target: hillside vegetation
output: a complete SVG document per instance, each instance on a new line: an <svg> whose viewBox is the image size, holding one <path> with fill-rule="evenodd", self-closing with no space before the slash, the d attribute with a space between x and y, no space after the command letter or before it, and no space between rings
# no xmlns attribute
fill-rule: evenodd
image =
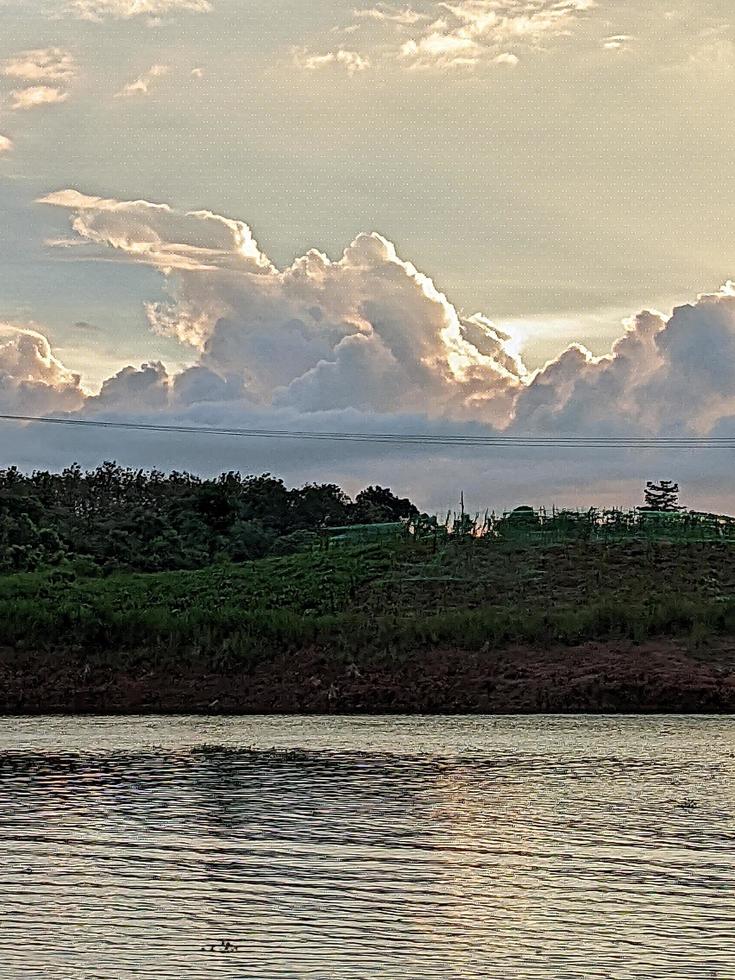
<svg viewBox="0 0 735 980"><path fill-rule="evenodd" d="M523 506L506 515L430 517L384 488L371 486L352 500L333 484L288 490L279 479L228 474L210 482L184 474L138 473L109 465L87 474L73 467L61 474L0 472L0 709L9 712L82 711L735 711L735 544L732 519L669 510L536 512Z"/></svg>
<svg viewBox="0 0 735 980"><path fill-rule="evenodd" d="M317 550L234 565L224 564L197 571L83 576L64 568L0 577L0 637L7 646L75 649L90 652L148 649L178 657L254 658L311 644L356 656L447 644L473 649L518 642L573 643L588 639L626 638L638 641L656 635L685 636L699 643L711 635L735 633L735 553L729 544L634 541L600 544L584 542L544 547L519 547L489 540L468 538L452 542L435 551L431 542L410 541Z"/></svg>
<svg viewBox="0 0 735 980"><path fill-rule="evenodd" d="M88 472L75 465L57 473L38 471L27 475L14 468L0 471L0 573L74 564L83 569L158 571L203 568L217 562L254 560L270 554L286 554L304 547L320 528L331 525L349 526L415 519L420 513L410 501L380 487L367 487L352 500L335 484L310 484L293 489L269 474L248 477L234 471L209 480L187 473L134 470L110 462Z"/></svg>

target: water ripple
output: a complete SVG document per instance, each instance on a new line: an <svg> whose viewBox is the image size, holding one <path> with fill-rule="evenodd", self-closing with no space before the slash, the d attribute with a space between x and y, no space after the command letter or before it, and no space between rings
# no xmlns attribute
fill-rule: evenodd
<svg viewBox="0 0 735 980"><path fill-rule="evenodd" d="M241 719L7 719L0 721L0 978L230 978L238 980L492 978L519 980L708 980L735 979L735 735L729 718L278 718Z"/></svg>

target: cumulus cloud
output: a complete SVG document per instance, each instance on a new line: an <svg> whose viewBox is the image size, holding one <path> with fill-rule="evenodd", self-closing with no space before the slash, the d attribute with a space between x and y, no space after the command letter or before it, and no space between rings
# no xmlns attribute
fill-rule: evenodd
<svg viewBox="0 0 735 980"><path fill-rule="evenodd" d="M0 323L0 405L3 411L10 414L44 414L50 411L75 411L83 406L86 394L81 385L81 376L70 371L54 356L48 339L42 334L31 328L24 328Z"/></svg>
<svg viewBox="0 0 735 980"><path fill-rule="evenodd" d="M13 144L12 140L8 137L0 134L0 157L10 152L13 148Z"/></svg>
<svg viewBox="0 0 735 980"><path fill-rule="evenodd" d="M12 109L23 111L44 106L61 103L67 100L69 94L57 87L40 85L11 91L10 95L12 100L11 105Z"/></svg>
<svg viewBox="0 0 735 980"><path fill-rule="evenodd" d="M655 435L671 426L704 433L724 415L735 414L735 290L731 285L676 309L670 318L648 311L634 317L606 357L595 357L576 344L530 376L508 338L484 315L465 316L381 234L360 234L335 261L315 249L280 270L263 254L246 223L208 212L179 212L165 205L91 197L70 189L44 196L42 202L69 209L76 238L101 255L113 252L122 260L152 265L164 275L171 300L147 305L152 328L191 347L209 381L258 405L283 407L306 413L352 409L364 412L421 413L438 418L472 419L510 431L614 433L633 430Z"/></svg>
<svg viewBox="0 0 735 980"><path fill-rule="evenodd" d="M130 19L138 17L144 17L153 22L163 16L184 12L207 13L213 11L213 4L208 0L69 0L65 7L69 13L81 19L99 22L108 19Z"/></svg>
<svg viewBox="0 0 735 980"><path fill-rule="evenodd" d="M648 311L639 314L628 323L625 335L614 344L609 355L596 358L576 344L539 371L520 393L514 409L513 427L520 430L573 433L664 435L672 433L707 435L720 420L735 414L735 288L728 283L718 293L701 295L695 303L678 306L667 320L662 314Z"/></svg>
<svg viewBox="0 0 735 980"><path fill-rule="evenodd" d="M654 433L672 424L703 430L735 407L735 289L732 285L675 309L671 317L644 311L630 320L607 356L597 357L575 344L531 376L515 354L512 340L482 315L467 316L458 311L430 279L398 255L394 245L377 233L358 235L336 261L313 249L280 270L263 254L246 223L206 211L179 212L166 205L92 197L68 188L45 196L41 202L69 210L76 239L101 256L113 252L122 260L154 266L165 276L171 300L147 306L151 327L192 347L203 367L258 404L291 406L305 412L352 408L366 411L423 412L440 417L466 418L535 431L570 431L633 426Z"/></svg>
<svg viewBox="0 0 735 980"><path fill-rule="evenodd" d="M42 201L72 210L72 228L86 245L114 250L121 259L153 265L167 276L171 302L149 304L148 315L153 328L193 347L201 364L258 403L297 407L305 412L352 406L365 410L420 410L463 417L482 408L487 418L502 418L525 369L509 349L509 339L482 317L463 317L429 279L399 257L393 245L377 233L359 235L336 261L313 249L284 270L277 269L261 251L246 224L207 212L180 213L161 205L100 199L67 190L47 195Z"/></svg>
<svg viewBox="0 0 735 980"><path fill-rule="evenodd" d="M2 74L7 77L19 79L29 82L68 81L74 78L77 73L77 68L74 58L69 52L59 48L31 49L17 54L6 60L2 65Z"/></svg>
<svg viewBox="0 0 735 980"><path fill-rule="evenodd" d="M115 96L116 98L125 97L148 95L151 85L155 79L162 77L167 74L170 70L168 66L160 64L155 64L133 81L125 85Z"/></svg>
<svg viewBox="0 0 735 980"><path fill-rule="evenodd" d="M143 363L138 369L131 366L127 366L103 382L99 394L90 398L86 406L91 409L128 410L134 405L136 411L156 412L166 408L170 399L170 378L164 365L159 362Z"/></svg>
<svg viewBox="0 0 735 980"><path fill-rule="evenodd" d="M380 234L360 234L335 261L315 249L280 270L261 252L247 224L208 212L179 212L165 205L100 198L65 189L46 196L44 202L69 210L75 237L93 256L143 263L160 271L171 299L147 306L151 327L187 345L193 365L175 372L156 362L122 368L92 396L83 393L79 379L54 357L45 338L32 331L13 335L0 349L4 405L43 405L43 410L80 411L86 416L161 420L201 425L387 432L544 434L548 435L631 436L735 434L735 285L677 307L671 315L646 310L632 317L606 356L595 356L575 343L535 373L528 373L514 352L515 343L482 314L466 316ZM695 460L658 453L583 453L556 449L463 455L460 450L432 451L404 448L391 450L319 446L318 460L312 445L287 444L284 449L248 450L244 469L272 468L300 479L324 477L365 480L365 453L371 454L368 479L402 473L406 490L430 486L435 501L439 486L479 487L480 472L505 502L569 502L593 492L600 502L625 502L644 479L668 476L702 482ZM226 457L209 444L202 452L216 469Z"/></svg>

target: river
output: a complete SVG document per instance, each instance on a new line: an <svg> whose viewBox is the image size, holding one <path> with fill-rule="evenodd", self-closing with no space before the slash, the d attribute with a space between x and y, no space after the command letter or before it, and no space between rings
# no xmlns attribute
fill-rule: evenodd
<svg viewBox="0 0 735 980"><path fill-rule="evenodd" d="M493 978L508 980L735 978L735 721L721 717L587 717L134 718L8 718L0 720L0 977L75 980L131 978L390 980Z"/></svg>

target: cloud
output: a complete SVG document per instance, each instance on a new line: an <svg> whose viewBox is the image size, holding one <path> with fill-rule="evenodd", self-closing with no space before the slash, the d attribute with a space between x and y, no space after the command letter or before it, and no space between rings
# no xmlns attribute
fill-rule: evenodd
<svg viewBox="0 0 735 980"><path fill-rule="evenodd" d="M354 51L340 49L335 52L329 52L319 55L310 55L303 49L292 49L294 61L299 67L312 71L334 65L342 67L351 75L366 70L370 67L370 60Z"/></svg>
<svg viewBox="0 0 735 980"><path fill-rule="evenodd" d="M439 4L444 16L428 28L416 44L416 49L412 56L416 67L452 67L458 64L476 64L482 61L498 63L511 63L508 59L518 55L502 50L512 44L522 47L532 47L547 39L567 34L576 20L595 5L591 0L459 0Z"/></svg>
<svg viewBox="0 0 735 980"><path fill-rule="evenodd" d="M50 411L75 411L83 406L86 394L81 385L80 376L68 370L53 354L48 339L36 330L0 323L0 406L6 414L44 414Z"/></svg>
<svg viewBox="0 0 735 980"><path fill-rule="evenodd" d="M180 212L168 206L142 201L117 201L65 190L46 195L44 202L69 210L75 235L91 256L145 264L161 272L170 299L147 305L151 327L185 344L194 365L176 372L157 362L121 368L93 397L82 392L79 378L54 359L46 340L33 333L22 368L15 347L2 347L3 389L26 406L30 397L21 385L35 382L46 410L79 411L86 417L180 421L188 424L339 431L627 436L735 434L735 284L675 308L671 315L645 310L632 317L608 354L598 358L576 343L532 374L514 353L515 343L482 314L465 315L379 233L359 234L335 261L314 249L281 270L266 258L245 223L208 212ZM598 502L625 503L645 479L673 476L698 487L705 481L695 458L660 452L636 453L547 449L471 453L451 450L320 447L290 443L261 449L249 444L243 468L267 467L300 479L326 477L362 482L401 477L405 489L435 501L449 488L488 492L481 504L502 502L571 503L595 493ZM190 439L187 450L216 468L227 454L210 443L197 449ZM699 506L723 506L723 498L703 490Z"/></svg>
<svg viewBox="0 0 735 980"><path fill-rule="evenodd" d="M138 369L128 366L103 382L99 394L89 398L87 402L87 409L120 410L127 411L134 405L136 411L157 412L167 408L170 400L170 379L166 368L159 362L143 363Z"/></svg>
<svg viewBox="0 0 735 980"><path fill-rule="evenodd" d="M354 11L355 18L369 19L380 22L386 22L403 26L411 26L431 18L427 13L420 13L409 7L400 8L384 3L378 3L375 7Z"/></svg>
<svg viewBox="0 0 735 980"><path fill-rule="evenodd" d="M77 68L74 58L70 53L59 48L40 49L28 50L15 55L5 61L2 65L2 74L8 77L30 82L63 81L69 81L77 75Z"/></svg>
<svg viewBox="0 0 735 980"><path fill-rule="evenodd" d="M631 43L635 42L636 38L630 35L613 35L603 38L602 45L605 50L616 51L629 50Z"/></svg>
<svg viewBox="0 0 735 980"><path fill-rule="evenodd" d="M411 62L411 67L447 67L470 66L477 64L482 50L480 45L470 38L436 31L422 37L418 42L412 39L403 44L400 51L400 57Z"/></svg>
<svg viewBox="0 0 735 980"><path fill-rule="evenodd" d="M560 432L641 431L651 435L672 426L704 432L726 414L735 413L735 288L731 285L674 310L670 317L646 310L631 319L607 356L594 357L580 345L573 345L531 376L515 353L513 341L481 313L466 317L438 290L434 282L398 255L394 245L377 233L359 234L336 261L313 248L282 271L267 259L245 223L205 211L179 212L163 204L98 198L70 189L48 194L41 202L70 210L73 231L99 258L112 253L123 261L145 263L164 275L171 300L147 305L152 328L191 347L203 367L256 405L289 407L305 413L351 409L367 412L422 413L439 418L471 419L510 430Z"/></svg>
<svg viewBox="0 0 735 980"><path fill-rule="evenodd" d="M520 53L571 33L577 22L596 6L595 0L446 0L421 0L418 9L380 3L371 8L354 11L355 23L371 23L376 30L383 29L383 35L367 39L365 52L352 52L367 61L391 60L410 70L473 68L483 64L518 65Z"/></svg>
<svg viewBox="0 0 735 980"><path fill-rule="evenodd" d="M260 251L247 224L205 211L179 213L166 205L140 201L121 201L90 196L70 189L51 193L41 198L38 202L73 210L72 227L79 237L77 241L110 247L126 260L155 266L163 271L180 270L213 270L229 266L235 269L246 268L254 272L267 270L269 261Z"/></svg>
<svg viewBox="0 0 735 980"><path fill-rule="evenodd" d="M170 71L169 66L158 64L154 65L132 82L125 85L115 96L116 98L143 95L148 95L151 84L155 79L162 77Z"/></svg>
<svg viewBox="0 0 735 980"><path fill-rule="evenodd" d="M10 152L13 148L13 144L12 140L8 137L0 134L0 157Z"/></svg>
<svg viewBox="0 0 735 980"><path fill-rule="evenodd" d="M18 90L13 90L10 94L12 100L11 109L23 111L43 106L61 103L67 100L69 94L56 87L40 85Z"/></svg>
<svg viewBox="0 0 735 980"><path fill-rule="evenodd" d="M335 262L314 249L283 270L277 269L261 251L246 224L207 212L180 213L164 205L101 199L66 190L47 195L42 202L71 209L73 230L89 247L110 249L122 259L154 266L167 276L171 301L147 306L152 328L189 345L198 353L200 364L242 390L253 402L315 411L350 406L368 410L425 410L462 417L484 407L486 418L502 417L525 369L509 351L509 339L481 317L463 317L429 279L399 257L393 245L377 233L359 235Z"/></svg>
<svg viewBox="0 0 735 980"><path fill-rule="evenodd" d="M735 415L735 287L728 283L718 293L701 295L695 303L678 306L668 319L660 313L644 311L628 322L625 335L616 342L608 356L596 358L576 344L544 367L520 393L515 405L513 427L522 430L572 433L665 435L671 433L707 435L721 419Z"/></svg>
<svg viewBox="0 0 735 980"><path fill-rule="evenodd" d="M67 12L81 19L98 22L108 19L130 19L138 17L145 17L152 22L163 16L184 12L207 13L214 9L210 0L69 0L66 6Z"/></svg>

